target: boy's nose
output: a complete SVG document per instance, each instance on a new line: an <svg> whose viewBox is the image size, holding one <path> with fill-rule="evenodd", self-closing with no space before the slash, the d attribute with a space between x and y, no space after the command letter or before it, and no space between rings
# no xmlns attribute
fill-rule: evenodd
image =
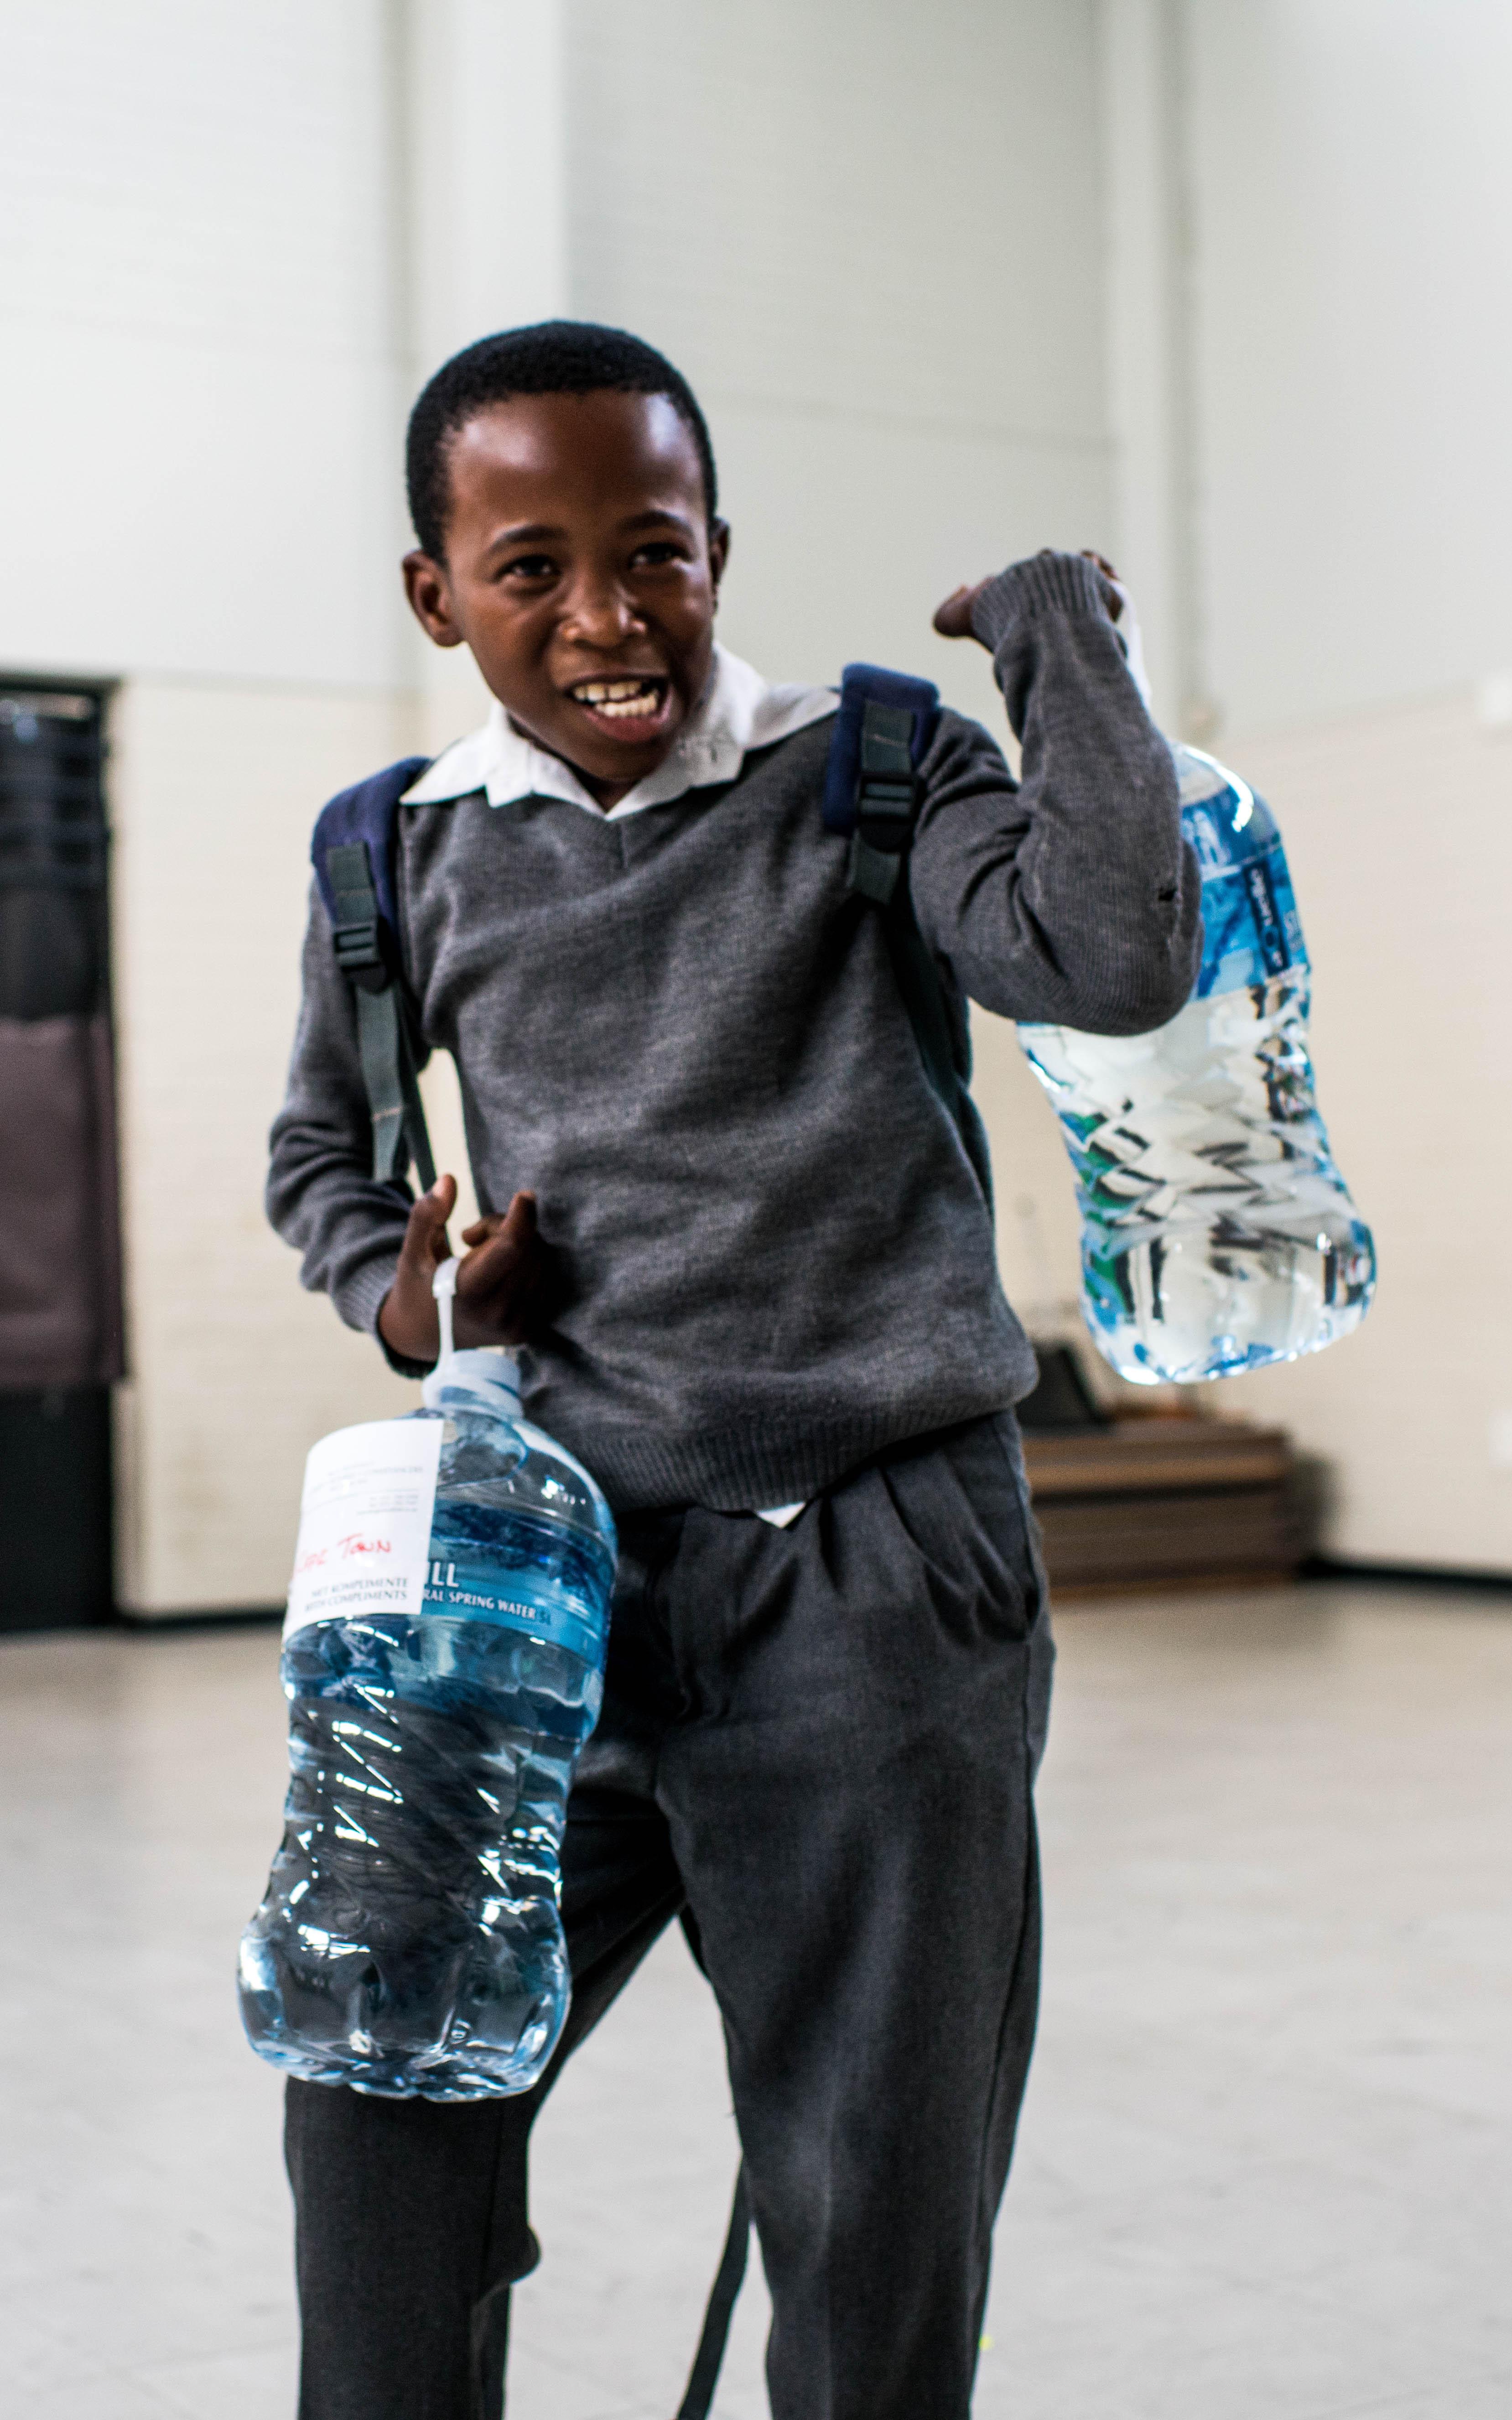
<svg viewBox="0 0 1512 2420"><path fill-rule="evenodd" d="M581 583L569 597L561 626L562 636L598 649L612 648L645 626L627 594L613 582L594 581Z"/></svg>

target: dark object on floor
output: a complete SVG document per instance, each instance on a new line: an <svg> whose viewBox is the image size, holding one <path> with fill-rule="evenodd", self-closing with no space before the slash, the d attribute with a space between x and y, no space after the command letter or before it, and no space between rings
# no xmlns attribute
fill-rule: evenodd
<svg viewBox="0 0 1512 2420"><path fill-rule="evenodd" d="M1318 1552L1308 1554L1298 1576L1311 1580L1361 1583L1377 1589L1399 1588L1416 1591L1436 1590L1504 1599L1512 1592L1512 1571L1468 1567L1407 1564L1338 1557Z"/></svg>
<svg viewBox="0 0 1512 2420"><path fill-rule="evenodd" d="M0 1560L0 1633L96 1625L112 1615L110 1390L103 1386L38 1391L0 1390L0 1533L5 1543Z"/></svg>
<svg viewBox="0 0 1512 2420"><path fill-rule="evenodd" d="M1196 1416L1149 1416L1114 1420L1098 1431L1025 1435L1026 1459L1053 1589L1059 1594L1135 1590L1156 1586L1242 1585L1292 1579L1306 1549L1291 1482L1291 1453L1286 1432Z"/></svg>
<svg viewBox="0 0 1512 2420"><path fill-rule="evenodd" d="M1015 1406L1020 1427L1026 1435L1093 1430L1108 1425L1109 1416L1097 1404L1088 1386L1074 1347L1067 1343L1035 1345L1040 1378L1034 1390Z"/></svg>

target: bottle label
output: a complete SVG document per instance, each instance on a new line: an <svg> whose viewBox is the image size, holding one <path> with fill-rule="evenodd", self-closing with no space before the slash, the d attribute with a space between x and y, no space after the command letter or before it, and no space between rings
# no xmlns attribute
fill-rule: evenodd
<svg viewBox="0 0 1512 2420"><path fill-rule="evenodd" d="M382 1613L417 1615L426 1593L429 1545L444 1424L440 1419L403 1419L360 1424L332 1434L316 1444L307 1459L300 1525L284 1637L312 1621Z"/></svg>
<svg viewBox="0 0 1512 2420"><path fill-rule="evenodd" d="M428 1565L424 1598L424 1612L494 1623L568 1649L592 1665L602 1661L604 1625L594 1625L554 1596L539 1602L522 1590L520 1570L492 1565L471 1555L466 1560L432 1560Z"/></svg>
<svg viewBox="0 0 1512 2420"><path fill-rule="evenodd" d="M1265 849L1237 863L1216 863L1198 846L1203 859L1202 910L1204 929L1202 964L1193 997L1202 998L1262 984L1292 966L1305 964L1305 947L1284 850L1278 837Z"/></svg>

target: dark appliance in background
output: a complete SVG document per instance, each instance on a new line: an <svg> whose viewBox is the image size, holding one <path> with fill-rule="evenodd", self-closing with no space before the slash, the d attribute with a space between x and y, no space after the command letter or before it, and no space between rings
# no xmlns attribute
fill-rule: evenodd
<svg viewBox="0 0 1512 2420"><path fill-rule="evenodd" d="M1050 1435L1083 1432L1107 1426L1112 1417L1099 1405L1085 1376L1076 1349L1066 1342L1036 1342L1034 1347L1039 1367L1036 1388L1014 1406L1020 1429L1026 1434Z"/></svg>
<svg viewBox="0 0 1512 2420"><path fill-rule="evenodd" d="M116 1142L110 1001L107 837L102 782L105 693L95 687L0 676L0 1631L96 1623L112 1611L110 1388L123 1369Z"/></svg>

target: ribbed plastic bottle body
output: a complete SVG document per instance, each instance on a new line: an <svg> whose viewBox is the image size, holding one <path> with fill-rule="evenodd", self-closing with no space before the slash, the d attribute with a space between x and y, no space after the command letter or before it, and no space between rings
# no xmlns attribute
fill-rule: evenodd
<svg viewBox="0 0 1512 2420"><path fill-rule="evenodd" d="M311 1621L286 1638L281 1671L290 1708L290 1778L284 1836L263 1902L243 1938L240 1967L242 2019L255 2049L292 2074L379 2095L460 2101L526 2090L537 2078L560 2035L571 1993L559 1910L561 1842L575 1761L598 1714L615 1555L613 1525L601 1495L582 1468L540 1432L457 1388L418 1419L445 1419L422 1611Z"/></svg>
<svg viewBox="0 0 1512 2420"><path fill-rule="evenodd" d="M1082 1217L1083 1312L1106 1359L1126 1378L1146 1383L1210 1379L1318 1350L1352 1330L1366 1314L1376 1280L1373 1244L1335 1165L1317 1104L1307 1038L1310 975L1281 839L1264 803L1215 761L1178 746L1183 827L1203 865L1204 956L1192 1001L1163 1029L1134 1037L1094 1036L1060 1027L1021 1026L1020 1042L1056 1109L1073 1168Z"/></svg>

